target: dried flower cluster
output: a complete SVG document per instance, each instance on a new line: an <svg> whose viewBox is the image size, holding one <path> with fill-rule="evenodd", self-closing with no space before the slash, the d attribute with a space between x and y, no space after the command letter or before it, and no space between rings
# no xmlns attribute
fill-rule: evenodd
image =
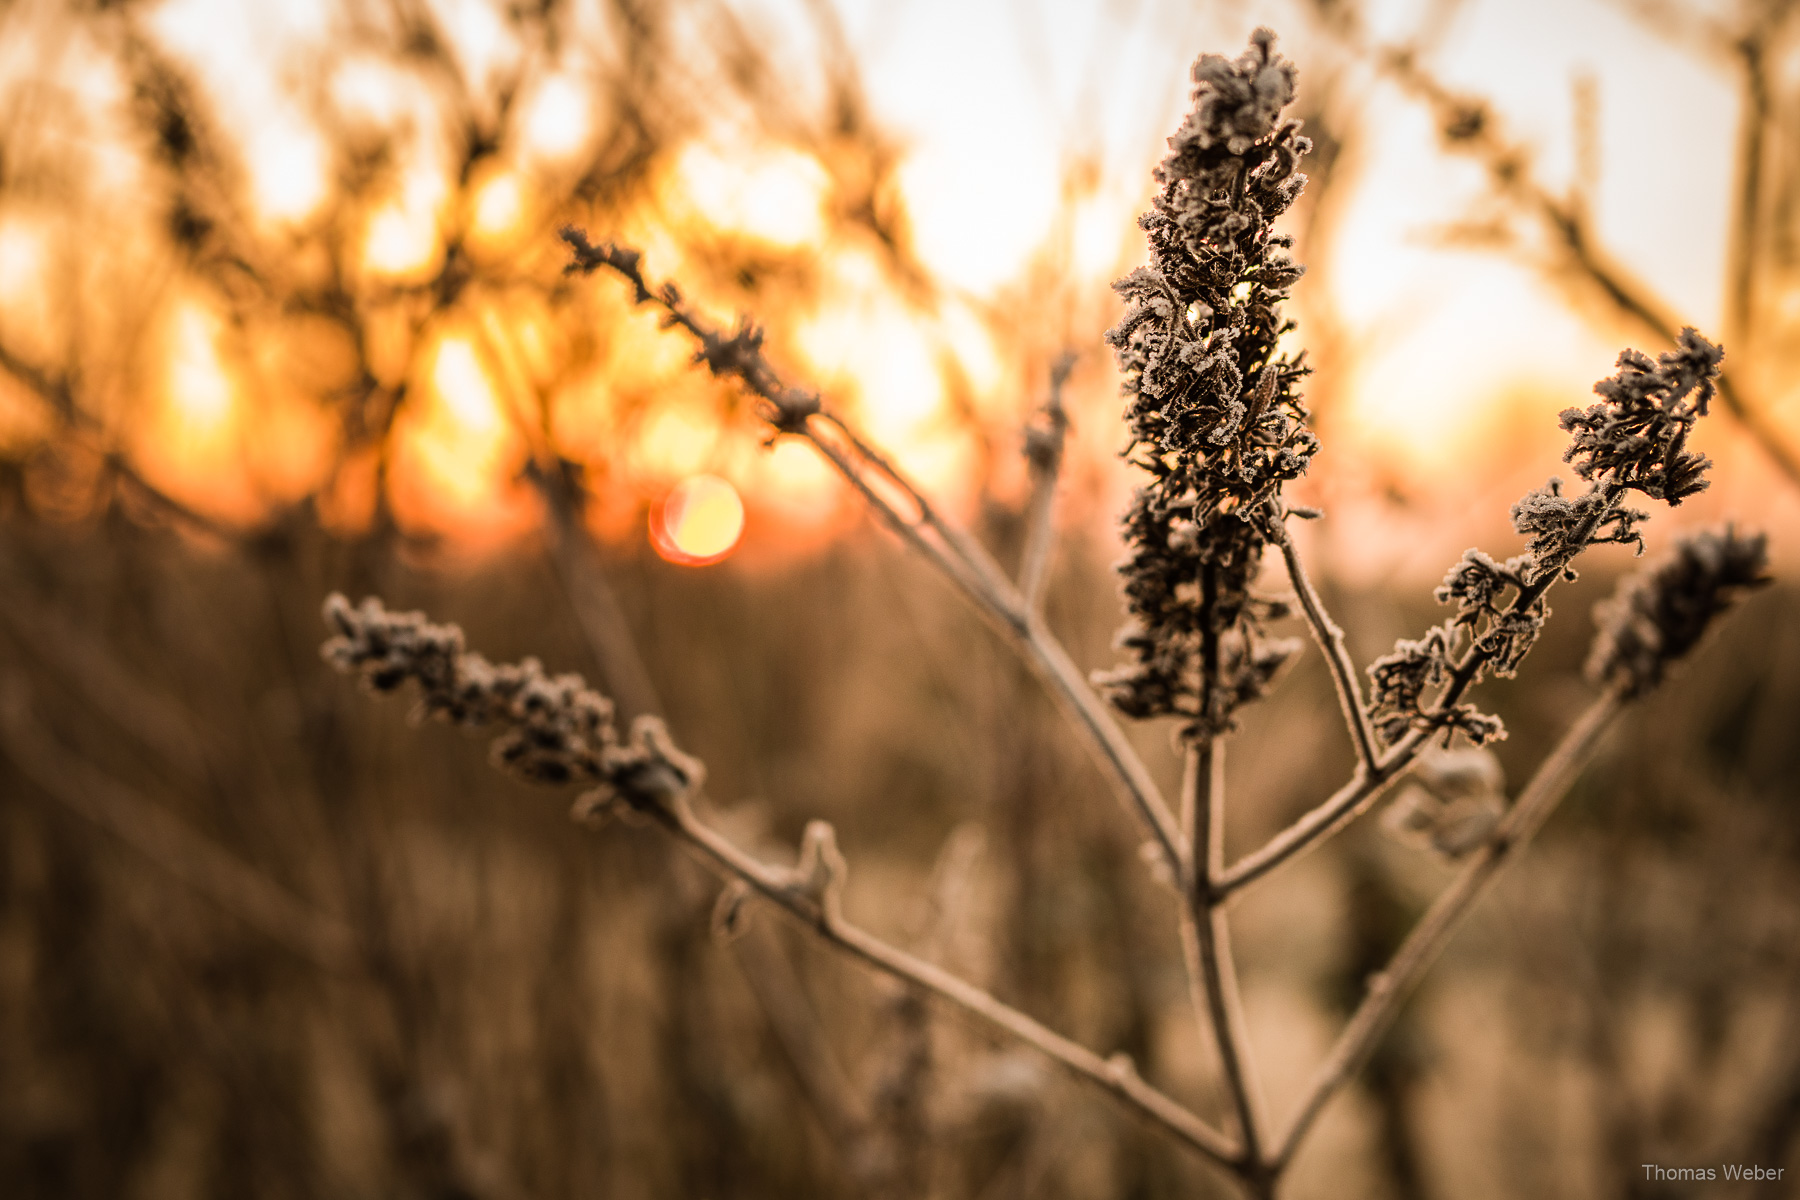
<svg viewBox="0 0 1800 1200"><path fill-rule="evenodd" d="M1266 638L1263 624L1285 610L1251 596L1250 585L1282 510L1280 486L1302 474L1317 447L1295 384L1307 371L1299 359L1277 355L1277 340L1290 327L1279 307L1304 270L1286 254L1292 239L1273 233L1272 224L1298 197L1306 179L1296 168L1311 145L1281 113L1294 96L1296 69L1275 53L1273 33L1261 28L1236 62L1205 54L1193 68L1194 105L1155 176L1163 190L1141 220L1152 261L1113 285L1130 306L1123 320L1106 334L1124 374L1130 460L1151 474L1123 519L1130 556L1121 567L1132 623L1119 639L1134 661L1099 678L1118 709L1134 717L1181 715L1190 738L1228 730L1234 708L1258 696L1299 643Z"/></svg>
<svg viewBox="0 0 1800 1200"><path fill-rule="evenodd" d="M1596 607L1597 638L1586 670L1594 681L1619 688L1626 697L1636 697L1659 685L1669 665L1687 653L1697 643L1715 617L1725 610L1743 591L1768 583L1765 535L1741 535L1729 526L1720 531L1704 530L1681 539L1662 562L1625 580L1613 597Z"/></svg>
<svg viewBox="0 0 1800 1200"><path fill-rule="evenodd" d="M1561 427L1575 435L1564 458L1591 487L1580 495L1566 495L1558 478L1522 498L1511 510L1515 529L1527 539L1526 552L1502 563L1475 549L1468 550L1434 594L1439 602L1456 604L1454 616L1418 640L1401 640L1392 653L1372 663L1370 715L1390 743L1411 729L1460 731L1477 745L1505 736L1501 720L1457 699L1487 673L1510 677L1536 640L1550 612L1544 595L1557 579L1573 578L1572 560L1591 544L1611 542L1643 545L1636 526L1647 514L1623 505L1624 494L1634 490L1672 505L1705 488L1709 459L1686 448L1689 435L1714 393L1722 351L1690 328L1682 330L1676 349L1654 361L1634 349L1622 352L1615 375L1594 385L1602 401L1584 410L1570 408L1561 414ZM1424 697L1433 686L1443 689L1431 704Z"/></svg>
<svg viewBox="0 0 1800 1200"><path fill-rule="evenodd" d="M375 596L354 607L339 593L325 601L324 617L337 634L322 646L322 656L338 670L359 675L364 686L375 693L392 693L410 680L418 685L420 699L413 715L473 728L501 727L491 751L494 765L527 781L542 784L590 783L598 786L576 803L580 810L596 815L617 802L635 808L660 803L695 788L704 776L703 766L674 747L660 719L646 715L634 721L628 742L621 742L615 729L613 704L574 674L549 676L535 658L495 665L479 654L466 652L460 627L430 623L422 613L390 613Z"/></svg>

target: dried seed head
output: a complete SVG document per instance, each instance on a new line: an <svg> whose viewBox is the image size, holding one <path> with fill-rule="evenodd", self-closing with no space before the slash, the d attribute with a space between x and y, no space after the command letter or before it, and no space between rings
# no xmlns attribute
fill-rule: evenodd
<svg viewBox="0 0 1800 1200"><path fill-rule="evenodd" d="M1633 349L1621 353L1616 374L1594 385L1603 402L1584 410L1564 410L1561 426L1575 434L1565 458L1591 487L1579 495L1566 495L1557 477L1520 499L1511 510L1514 528L1527 538L1526 553L1501 564L1478 550L1469 550L1436 591L1438 602L1456 604L1455 615L1418 641L1404 640L1371 667L1370 717L1390 744L1411 729L1460 731L1477 746L1505 735L1502 722L1466 703L1427 703L1425 690L1457 680L1459 689L1474 685L1489 673L1510 677L1536 641L1550 612L1543 595L1557 579L1574 579L1573 560L1589 546L1605 543L1643 544L1637 527L1648 515L1622 504L1625 492L1635 490L1673 505L1705 487L1706 457L1685 449L1688 436L1713 395L1722 351L1689 327L1679 335L1677 348L1654 361Z"/></svg>
<svg viewBox="0 0 1800 1200"><path fill-rule="evenodd" d="M622 810L643 811L668 803L697 787L704 777L704 766L676 748L659 719L641 716L633 724L629 741L621 744L615 728L613 704L574 674L548 676L538 661L529 657L516 664L492 664L478 654L465 652L462 632L454 625L433 625L420 613L391 613L373 596L355 607L337 593L325 601L324 618L337 633L321 647L323 657L343 672L358 674L370 691L391 692L410 680L418 686L419 700L413 714L472 727L499 727L490 754L495 766L531 783L596 785L576 802L573 816L595 824Z"/></svg>
<svg viewBox="0 0 1800 1200"><path fill-rule="evenodd" d="M1629 349L1621 353L1615 375L1594 385L1603 402L1582 410L1569 408L1560 415L1561 426L1575 435L1565 458L1583 480L1609 479L1673 505L1708 486L1703 474L1711 462L1703 455L1685 450L1685 440L1713 396L1723 351L1688 326L1678 336L1676 349L1651 360L1647 355Z"/></svg>
<svg viewBox="0 0 1800 1200"><path fill-rule="evenodd" d="M1704 530L1681 539L1663 561L1624 580L1612 598L1596 606L1597 636L1586 669L1592 680L1619 688L1626 697L1640 696L1660 683L1669 665L1687 653L1699 641L1714 618L1731 605L1743 591L1769 583L1765 534L1739 535L1729 525L1721 530Z"/></svg>
<svg viewBox="0 0 1800 1200"><path fill-rule="evenodd" d="M1253 603L1248 590L1280 510L1280 487L1301 474L1317 447L1295 384L1308 371L1299 359L1277 355L1277 339L1290 328L1279 307L1303 271L1286 253L1291 241L1273 232L1272 222L1295 201L1306 179L1296 168L1311 145L1281 113L1294 96L1295 68L1274 53L1274 34L1259 29L1237 61L1205 55L1194 66L1194 108L1169 143L1171 152L1154 174L1163 189L1142 220L1152 260L1113 285L1127 303L1126 315L1107 335L1124 376L1130 459L1150 475L1123 518L1129 558L1120 567L1132 621L1120 639L1130 662L1096 679L1119 709L1133 717L1183 715L1188 737L1229 730L1234 709L1261 695L1291 648L1263 636L1268 610Z"/></svg>

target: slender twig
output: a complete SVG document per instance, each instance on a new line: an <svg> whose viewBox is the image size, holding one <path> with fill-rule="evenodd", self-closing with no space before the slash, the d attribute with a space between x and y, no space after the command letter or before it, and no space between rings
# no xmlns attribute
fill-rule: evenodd
<svg viewBox="0 0 1800 1200"><path fill-rule="evenodd" d="M1027 506L1025 539L1022 553L1018 587L1029 609L1040 610L1043 590L1056 540L1055 503L1069 422L1062 395L1076 358L1070 352L1060 357L1051 369L1048 398L1042 410L1043 422L1026 433L1026 453L1031 470L1032 490Z"/></svg>
<svg viewBox="0 0 1800 1200"><path fill-rule="evenodd" d="M1224 802L1224 739L1216 736L1199 739L1187 749L1182 812L1189 817L1190 851L1195 867L1182 912L1182 937L1191 977L1196 976L1196 1005L1205 1013L1240 1131L1241 1147L1238 1169L1258 1176L1262 1164L1266 1119L1249 1047L1241 998L1230 948L1227 918L1223 905L1212 898L1211 881L1222 866Z"/></svg>
<svg viewBox="0 0 1800 1200"><path fill-rule="evenodd" d="M1365 771L1374 771L1378 757L1377 742L1363 702L1355 666L1346 648L1343 630L1332 620L1305 570L1296 546L1284 524L1276 523L1274 528L1287 570L1310 629L1327 662L1343 714L1359 760Z"/></svg>
<svg viewBox="0 0 1800 1200"><path fill-rule="evenodd" d="M628 280L638 303L654 303L664 310L666 324L684 329L701 344L695 359L717 376L735 378L764 403L764 416L777 432L806 438L863 497L884 523L948 577L975 607L1021 654L1082 731L1095 758L1155 842L1174 879L1185 880L1189 869L1173 815L1145 764L1087 680L985 548L940 512L911 478L825 406L817 395L786 384L761 351L762 332L746 321L728 336L692 311L673 284L652 289L643 274L638 252L609 244L593 245L580 230L565 226L561 235L575 255L570 272L589 273L604 267Z"/></svg>
<svg viewBox="0 0 1800 1200"><path fill-rule="evenodd" d="M815 446L859 492L884 523L944 573L1021 655L1084 735L1091 752L1154 839L1174 879L1186 879L1190 868L1180 844L1178 828L1145 764L1066 651L1037 614L1024 610L1023 600L1008 581L980 576L965 560L929 537L917 522L908 520L856 467L855 462L832 441L813 438Z"/></svg>
<svg viewBox="0 0 1800 1200"><path fill-rule="evenodd" d="M1385 970L1370 979L1367 993L1312 1082L1295 1118L1283 1135L1273 1162L1277 1170L1286 1166L1324 1105L1362 1066L1403 1003L1467 913L1518 849L1522 848L1541 827L1579 775L1600 738L1625 703L1616 691L1608 691L1581 715L1542 764L1488 841L1444 890L1402 944Z"/></svg>
<svg viewBox="0 0 1800 1200"><path fill-rule="evenodd" d="M1214 884L1214 895L1226 896L1264 876L1284 862L1316 844L1368 809L1386 786L1405 771L1493 658L1496 650L1477 639L1455 664L1423 724L1413 727L1371 764L1359 763L1351 779L1321 803L1224 872ZM1605 481L1594 486L1602 495L1602 503L1594 504L1567 539L1567 550L1561 557L1540 563L1533 578L1520 582L1507 614L1526 614L1564 574L1570 560L1587 546L1618 509L1624 492L1623 485Z"/></svg>
<svg viewBox="0 0 1800 1200"><path fill-rule="evenodd" d="M1383 791L1411 762L1425 741L1425 734L1415 729L1388 751L1372 771L1360 766L1336 792L1269 839L1264 845L1242 857L1214 881L1215 895L1227 896L1265 876L1281 864L1307 850L1368 809Z"/></svg>
<svg viewBox="0 0 1800 1200"><path fill-rule="evenodd" d="M853 450L830 438L809 434L808 440L863 498L880 520L951 580L984 618L1006 636L1018 637L1025 617L1017 605L1010 603L1006 591L998 589L940 537L931 536L935 531L922 515L908 518L864 471Z"/></svg>
<svg viewBox="0 0 1800 1200"><path fill-rule="evenodd" d="M946 518L910 478L881 452L858 435L854 428L833 412L822 409L814 419L807 422L803 435L818 445L821 423L831 425L851 446L860 460L873 468L886 483L900 490L918 510L920 524L934 533L964 561L995 597L999 608L1008 612L1018 612L1024 607L1011 595L1015 590L1010 579L990 553L961 526Z"/></svg>
<svg viewBox="0 0 1800 1200"><path fill-rule="evenodd" d="M761 862L697 819L685 801L678 799L650 810L650 814L662 828L698 853L725 876L739 880L835 948L903 982L924 989L1006 1035L1042 1053L1085 1082L1110 1095L1157 1126L1215 1162L1229 1166L1238 1161L1238 1149L1221 1134L1176 1101L1141 1079L1127 1055L1104 1059L962 979L881 940L845 920L829 903L822 903L796 887L789 873Z"/></svg>
<svg viewBox="0 0 1800 1200"><path fill-rule="evenodd" d="M544 500L552 519L554 542L551 557L556 576L610 692L625 715L662 713L660 696L633 638L625 613L599 559L598 548L580 516L581 485L571 474L572 466L560 457L546 456L533 462L527 473Z"/></svg>

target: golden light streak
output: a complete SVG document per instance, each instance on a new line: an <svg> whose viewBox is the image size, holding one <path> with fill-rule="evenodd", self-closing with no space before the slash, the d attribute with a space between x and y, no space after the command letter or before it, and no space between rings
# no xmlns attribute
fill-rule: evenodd
<svg viewBox="0 0 1800 1200"><path fill-rule="evenodd" d="M967 304L953 303L945 306L938 318L938 331L947 349L951 352L968 383L980 397L987 398L999 390L1005 378L1005 367L990 333L978 316Z"/></svg>
<svg viewBox="0 0 1800 1200"><path fill-rule="evenodd" d="M1097 280L1124 273L1127 256L1138 252L1140 242L1135 223L1138 204L1137 199L1095 194L1076 203L1072 217L1070 234L1072 266L1079 280Z"/></svg>
<svg viewBox="0 0 1800 1200"><path fill-rule="evenodd" d="M795 438L783 438L766 452L758 452L747 465L748 482L756 499L782 508L787 519L815 523L830 518L835 501L842 489L839 479L831 467L810 444Z"/></svg>
<svg viewBox="0 0 1800 1200"><path fill-rule="evenodd" d="M686 405L661 405L648 419L634 446L631 461L633 467L648 474L667 477L686 475L699 471L712 456L720 436L719 424L714 414Z"/></svg>
<svg viewBox="0 0 1800 1200"><path fill-rule="evenodd" d="M132 431L139 448L138 459L147 476L171 495L208 513L233 521L252 520L265 506L249 476L243 441L243 422L237 385L218 346L223 324L213 312L194 300L178 300L171 308L160 344L162 352L162 404L151 410L142 426Z"/></svg>
<svg viewBox="0 0 1800 1200"><path fill-rule="evenodd" d="M863 425L880 442L897 445L915 437L941 410L944 396L931 339L896 298L870 294L859 304L832 307L801 324L794 341L822 382L832 384L855 397Z"/></svg>
<svg viewBox="0 0 1800 1200"><path fill-rule="evenodd" d="M720 477L702 474L683 480L652 510L650 528L652 543L660 555L669 561L685 565L705 565L719 561L735 550L744 529L745 517L743 505L733 485Z"/></svg>
<svg viewBox="0 0 1800 1200"><path fill-rule="evenodd" d="M983 296L1018 276L1034 251L1045 242L1054 221L1057 186L1053 167L1014 139L1003 137L984 142L979 152L961 146L956 154L937 147L916 154L901 166L897 176L911 216L915 248L920 257L939 278Z"/></svg>
<svg viewBox="0 0 1800 1200"><path fill-rule="evenodd" d="M350 57L338 64L330 80L330 95L337 108L347 117L380 125L394 121L404 109L406 84L391 65L376 59Z"/></svg>
<svg viewBox="0 0 1800 1200"><path fill-rule="evenodd" d="M494 384L474 344L462 333L446 333L423 357L416 401L403 409L394 431L394 449L390 472L390 495L397 517L407 525L441 532L469 549L497 545L530 529L540 517L530 489L518 481L526 451L519 433L506 418Z"/></svg>

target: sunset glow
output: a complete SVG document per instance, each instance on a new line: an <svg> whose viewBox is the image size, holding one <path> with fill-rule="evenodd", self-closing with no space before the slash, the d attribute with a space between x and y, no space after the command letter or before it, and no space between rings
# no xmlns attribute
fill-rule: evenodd
<svg viewBox="0 0 1800 1200"><path fill-rule="evenodd" d="M477 191L473 201L472 232L483 239L496 240L515 231L524 213L524 199L522 186L516 175L507 173L492 177Z"/></svg>
<svg viewBox="0 0 1800 1200"><path fill-rule="evenodd" d="M478 436L490 436L498 432L503 419L490 381L477 356L474 348L467 340L452 337L440 342L431 375L435 392L448 414L469 433Z"/></svg>
<svg viewBox="0 0 1800 1200"><path fill-rule="evenodd" d="M16 220L0 221L0 305L24 304L42 283L41 275L44 256L44 244L40 234L24 222Z"/></svg>
<svg viewBox="0 0 1800 1200"><path fill-rule="evenodd" d="M161 0L145 31L190 70L219 176L191 192L217 244L165 255L171 172L133 113L129 80L86 51L55 68L90 112L119 123L69 170L96 194L138 198L118 228L173 300L146 288L147 319L117 314L147 391L131 441L197 506L249 512L333 472L354 356L382 392L399 396L384 482L399 513L452 539L532 524L519 465L548 451L601 469L634 531L646 498L690 476L724 479L755 519L793 530L835 528L842 488L811 448L789 438L768 450L747 402L691 364L692 342L607 277L557 284L563 219L641 249L651 281L678 281L695 309L725 328L743 311L767 328L769 356L786 381L813 389L955 513L982 488L1010 504L1024 485L1015 443L1054 357L1072 347L1083 357L1069 400L1098 489L1121 486L1104 330L1118 312L1106 282L1140 262L1151 170L1188 101L1194 52L1230 47L1261 17L1065 4L1050 19L1021 6L833 0L868 111L841 127L816 102L808 48L770 33L793 94L770 101L702 55L680 63L695 108L631 114L601 33L575 19L554 51L533 58L507 8L480 0L432 7L439 48L395 53L303 0L249 6ZM1531 264L1432 233L1474 210L1487 185L1479 167L1445 153L1427 112L1387 82L1315 118L1354 150L1333 180L1327 232L1306 245L1304 208L1288 220L1312 271L1295 292L1293 349L1307 348L1336 480L1414 479L1419 495L1448 496L1469 476L1448 467L1579 401L1636 332L1580 319ZM1595 243L1645 277L1679 319L1717 328L1732 139L1694 133L1733 127L1736 99L1724 76L1600 3L1572 6L1569 37L1548 40L1519 5L1469 4L1435 53L1446 81L1489 95L1553 192L1572 171L1568 95L1509 67L1530 61L1541 79L1588 71L1601 91ZM97 256L43 198L9 193L0 212L0 317L13 344L52 362L66 310L107 308ZM293 312L257 314L218 265L234 237L255 249L244 261L297 293L340 271L358 329L295 338L292 361L264 361ZM1697 158L1680 179L1657 184L1658 146L1673 136ZM1800 420L1788 372L1759 384L1777 421ZM1298 61L1314 61L1318 33L1295 21L1282 43ZM7 429L30 429L28 387L8 400ZM1769 318L1794 323L1800 293L1767 296ZM643 82L643 98L667 109L669 94Z"/></svg>

